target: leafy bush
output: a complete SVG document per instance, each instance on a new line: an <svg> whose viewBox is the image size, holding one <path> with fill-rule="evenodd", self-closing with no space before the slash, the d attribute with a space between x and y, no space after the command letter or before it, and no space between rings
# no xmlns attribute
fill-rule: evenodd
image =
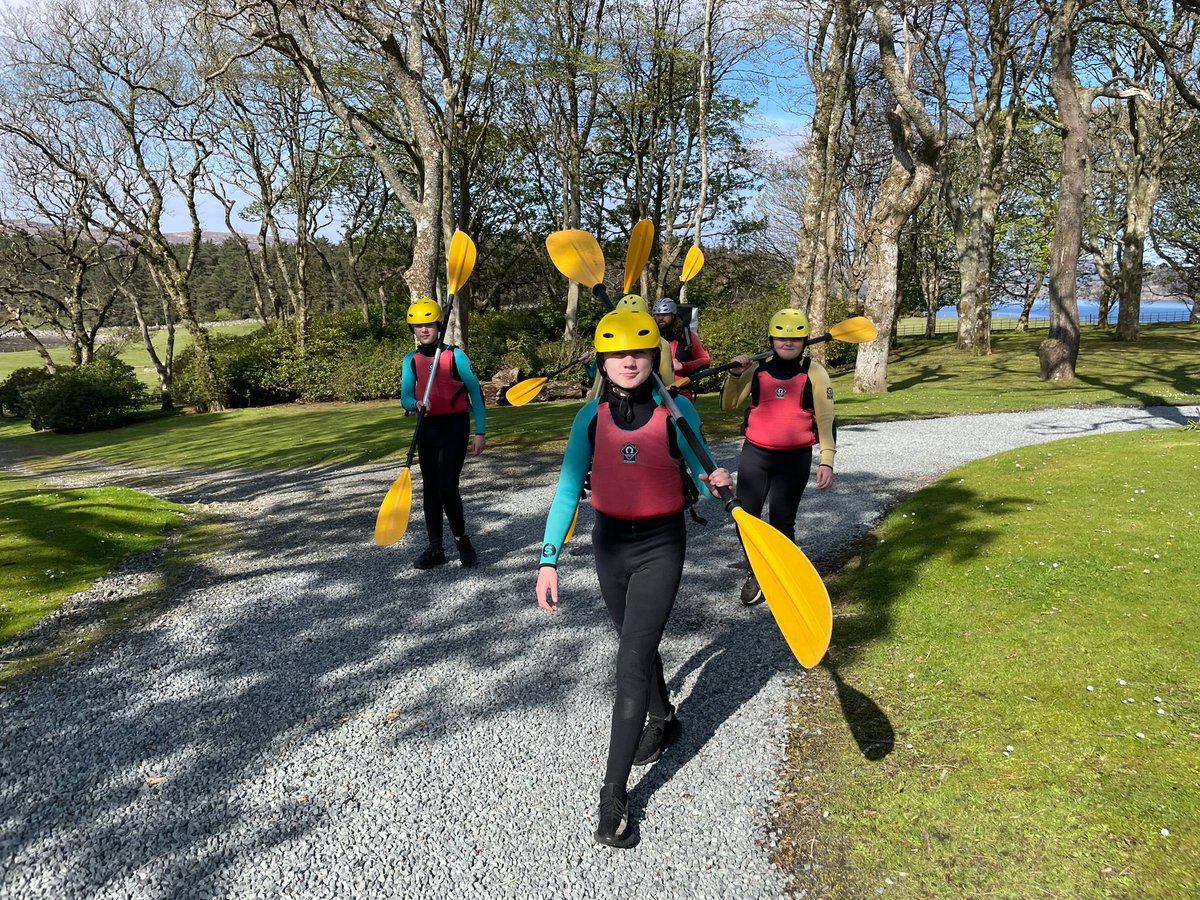
<svg viewBox="0 0 1200 900"><path fill-rule="evenodd" d="M147 402L147 393L132 367L110 354L104 353L97 355L91 363L78 367L60 370L43 384L25 395L30 423L33 429L72 433L108 428L122 423L129 415Z"/></svg>
<svg viewBox="0 0 1200 900"><path fill-rule="evenodd" d="M752 355L770 348L766 336L769 320L774 313L788 306L786 288L781 284L775 290L752 301L723 310L715 306L701 319L701 337L715 365L728 361L740 354ZM828 344L826 364L830 368L853 363L857 352L856 346L834 341ZM844 300L834 296L830 300L829 323L836 323L855 314Z"/></svg>
<svg viewBox="0 0 1200 900"><path fill-rule="evenodd" d="M565 348L562 337L565 326L565 312L562 306L547 303L537 307L523 307L476 314L470 323L470 355L473 367L481 380L490 379L497 371L515 366L530 375L554 368L566 361L570 348ZM581 299L578 331L581 349L590 345L592 333L602 313L598 305L583 295Z"/></svg>
<svg viewBox="0 0 1200 900"><path fill-rule="evenodd" d="M297 395L291 384L287 369L294 359L293 340L289 329L276 327L268 331L264 329L243 335L210 335L217 395L212 397L200 377L194 346L190 346L181 353L175 363L172 386L174 398L185 405L203 409L216 399L223 407L234 408L266 405L294 400Z"/></svg>
<svg viewBox="0 0 1200 900"><path fill-rule="evenodd" d="M28 418L28 394L45 384L53 376L43 367L27 367L14 370L0 385L0 415L11 415L17 418Z"/></svg>

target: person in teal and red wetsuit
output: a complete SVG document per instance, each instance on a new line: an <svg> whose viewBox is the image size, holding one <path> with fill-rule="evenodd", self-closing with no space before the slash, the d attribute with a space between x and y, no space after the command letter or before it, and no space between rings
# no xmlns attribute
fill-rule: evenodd
<svg viewBox="0 0 1200 900"><path fill-rule="evenodd" d="M836 450L836 432L832 386L826 369L803 354L810 333L808 319L801 311L789 308L777 312L769 321L768 332L774 354L760 364L743 355L731 360L741 364L728 375L721 397L722 410L731 411L750 399L744 426L745 439L739 460L737 496L745 511L758 518L769 497L769 523L794 541L797 509L809 479L814 445L821 445L816 478L818 489L827 490L833 482L833 463ZM764 598L752 571L742 587L741 601L749 606L759 602Z"/></svg>
<svg viewBox="0 0 1200 900"><path fill-rule="evenodd" d="M536 589L539 607L555 613L559 601L557 563L589 469L595 521L592 537L599 588L619 636L616 663L616 687L605 776L601 791L596 841L615 847L632 847L639 839L628 813L627 784L633 766L654 762L682 731L667 692L658 648L681 581L686 542L684 479L693 479L695 488L711 498L708 487L730 488L733 482L727 470L715 468L710 476L672 420L650 378L662 353L657 325L647 313L625 309L608 313L596 327L594 345L604 386L598 397L584 404L572 426L558 486L547 521ZM676 399L681 414L698 436L701 424L690 401Z"/></svg>
<svg viewBox="0 0 1200 900"><path fill-rule="evenodd" d="M462 566L472 566L478 561L477 554L467 534L459 481L468 445L475 456L481 455L486 445L486 412L480 385L467 356L459 347L445 347L438 360L438 368L418 437L418 457L422 480L424 516L430 546L414 561L414 567L422 570L445 564L447 560L443 545L443 514L449 522ZM415 412L422 406L441 336L443 313L441 306L432 299L424 298L410 305L405 318L419 345L403 359L401 401L406 411ZM476 427L471 438L471 416Z"/></svg>

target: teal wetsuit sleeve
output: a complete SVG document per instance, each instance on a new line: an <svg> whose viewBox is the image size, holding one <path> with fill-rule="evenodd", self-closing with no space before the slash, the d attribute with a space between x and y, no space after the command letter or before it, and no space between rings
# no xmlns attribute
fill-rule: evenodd
<svg viewBox="0 0 1200 900"><path fill-rule="evenodd" d="M579 503L584 482L592 462L593 448L590 433L590 426L596 415L597 403L592 400L581 408L574 420L568 440L557 490L547 520L544 534L542 553L539 565L556 565L559 552L572 523Z"/></svg>
<svg viewBox="0 0 1200 900"><path fill-rule="evenodd" d="M682 433L678 433L678 445L691 477L701 494L712 500L717 500L705 483L699 480L698 475L707 473L707 469L701 462ZM681 396L674 399L681 414L697 437L708 462L715 468L716 464L702 435L700 419L694 405L686 398Z"/></svg>
<svg viewBox="0 0 1200 900"><path fill-rule="evenodd" d="M476 434L486 434L486 409L479 381L473 370L469 359L463 351L456 347L453 351L456 370L460 379L467 390L471 405Z"/></svg>
<svg viewBox="0 0 1200 900"><path fill-rule="evenodd" d="M404 359L402 366L401 401L403 408L409 412L417 412L417 399L415 395L416 387L416 378L412 362L416 350L409 352Z"/></svg>

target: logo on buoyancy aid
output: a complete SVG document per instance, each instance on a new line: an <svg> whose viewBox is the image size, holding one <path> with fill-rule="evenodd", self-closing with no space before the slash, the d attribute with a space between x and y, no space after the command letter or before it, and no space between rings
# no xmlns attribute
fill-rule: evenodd
<svg viewBox="0 0 1200 900"><path fill-rule="evenodd" d="M775 395L777 399L784 399L786 395L786 388L784 387L780 386L775 388Z"/></svg>
<svg viewBox="0 0 1200 900"><path fill-rule="evenodd" d="M550 543L544 544L542 557L553 557L556 553L556 548L554 544Z"/></svg>
<svg viewBox="0 0 1200 900"><path fill-rule="evenodd" d="M627 442L621 449L622 459L623 463L637 463L638 447L631 442Z"/></svg>
<svg viewBox="0 0 1200 900"><path fill-rule="evenodd" d="M834 400L834 394L832 386L827 388L826 395L829 400Z"/></svg>

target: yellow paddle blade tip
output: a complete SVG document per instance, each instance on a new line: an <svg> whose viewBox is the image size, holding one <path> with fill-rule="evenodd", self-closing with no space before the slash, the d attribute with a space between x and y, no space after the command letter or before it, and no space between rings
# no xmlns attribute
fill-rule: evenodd
<svg viewBox="0 0 1200 900"><path fill-rule="evenodd" d="M828 593L818 572L799 547L776 529L740 508L734 508L733 514L752 569L776 622L795 657L805 668L812 668L820 662L828 648L832 633L832 611Z"/></svg>
<svg viewBox="0 0 1200 900"><path fill-rule="evenodd" d="M379 546L390 546L402 539L406 532L410 516L412 495L410 469L404 468L387 493L378 511L374 532L374 542Z"/></svg>

